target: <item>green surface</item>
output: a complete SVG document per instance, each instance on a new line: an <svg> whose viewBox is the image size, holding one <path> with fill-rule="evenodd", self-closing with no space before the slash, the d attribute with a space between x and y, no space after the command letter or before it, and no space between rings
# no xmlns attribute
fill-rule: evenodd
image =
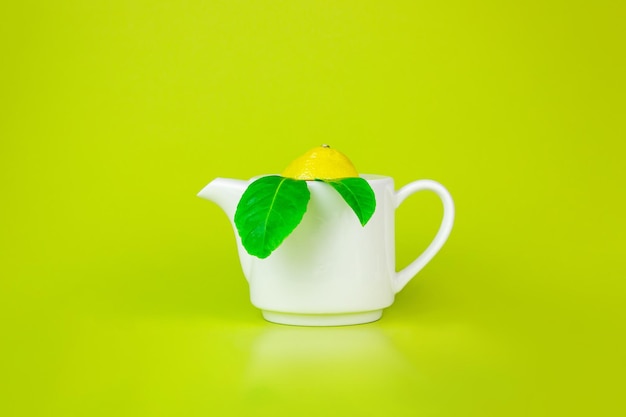
<svg viewBox="0 0 626 417"><path fill-rule="evenodd" d="M625 197L624 140L625 12L623 2L520 1L516 2L332 1L189 1L4 2L0 7L0 185L0 416L12 416L403 415L428 416L615 416L624 414ZM361 172L394 176L398 187L418 178L434 178L449 188L457 204L457 222L448 243L376 323L346 328L310 329L270 325L248 301L247 285L238 266L233 230L217 206L194 196L214 176L245 178L280 171L292 159L324 142L346 153ZM434 235L441 213L436 196L427 193L410 198L398 211L398 265L407 265Z"/></svg>

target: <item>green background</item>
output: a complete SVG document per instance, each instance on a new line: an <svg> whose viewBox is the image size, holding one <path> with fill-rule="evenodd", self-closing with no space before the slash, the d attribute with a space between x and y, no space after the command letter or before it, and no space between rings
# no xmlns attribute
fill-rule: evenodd
<svg viewBox="0 0 626 417"><path fill-rule="evenodd" d="M119 1L5 2L0 6L0 193L0 414L4 416L79 416L336 415L495 416L620 415L624 413L625 192L624 187L625 8L623 2L533 1ZM281 171L293 158L324 142L346 153L361 172L393 175L398 187L420 177L438 180L453 193L458 211L454 232L440 254L403 290L378 323L344 328L295 328L267 323L249 302L247 285L240 271L231 227L217 206L194 195L215 176L241 178ZM397 212L397 266L409 263L434 235L442 213L437 198L427 193L410 198Z"/></svg>

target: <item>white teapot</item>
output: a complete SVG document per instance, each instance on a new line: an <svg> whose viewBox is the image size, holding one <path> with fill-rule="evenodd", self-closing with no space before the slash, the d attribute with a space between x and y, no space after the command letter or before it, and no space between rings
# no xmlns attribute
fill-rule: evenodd
<svg viewBox="0 0 626 417"><path fill-rule="evenodd" d="M360 175L368 182L375 194L376 210L367 224L363 227L336 191L323 182L306 181L311 195L307 210L298 226L271 255L264 259L247 254L235 227L235 232L242 269L249 284L252 304L261 310L265 319L276 323L309 326L329 326L359 324L378 320L382 315L382 310L392 304L395 296L435 255L447 240L454 222L454 205L451 195L441 184L431 180L413 181L396 192L392 177L377 175ZM443 204L443 219L435 238L425 251L406 267L397 273L395 267L395 210L410 194L429 189L439 196ZM198 196L213 201L221 207L234 226L234 216L241 196L252 181L216 178L199 192Z"/></svg>

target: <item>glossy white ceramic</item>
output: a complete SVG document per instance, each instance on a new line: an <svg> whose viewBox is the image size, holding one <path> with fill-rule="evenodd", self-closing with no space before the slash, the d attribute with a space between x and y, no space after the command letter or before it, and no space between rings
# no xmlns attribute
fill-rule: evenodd
<svg viewBox="0 0 626 417"><path fill-rule="evenodd" d="M311 195L307 210L300 224L268 258L260 259L249 255L241 244L239 236L235 232L243 272L249 283L252 304L261 309L266 320L284 324L315 326L327 326L357 324L379 320L382 310L393 303L395 295L428 263L444 244L452 229L454 218L454 204L451 196L443 186L433 180L421 180L410 183L396 192L392 177L373 175L363 175L374 191L377 203L376 212L363 228L352 210L332 187L322 182L307 182ZM396 208L410 195L423 190L433 191L441 198L444 213L441 225L434 239L427 249L403 270L396 272L395 261L394 217ZM239 198L251 181L244 181L216 178L197 195L215 202L225 211L232 223Z"/></svg>

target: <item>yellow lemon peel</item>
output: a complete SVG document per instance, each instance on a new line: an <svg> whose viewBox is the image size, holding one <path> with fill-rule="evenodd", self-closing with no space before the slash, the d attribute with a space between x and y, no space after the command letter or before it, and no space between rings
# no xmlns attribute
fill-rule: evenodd
<svg viewBox="0 0 626 417"><path fill-rule="evenodd" d="M292 161L281 174L284 177L302 180L309 180L322 179L326 180L331 179L355 177L359 176L358 172L350 160L343 154L327 145L321 145L310 150L301 156Z"/></svg>

